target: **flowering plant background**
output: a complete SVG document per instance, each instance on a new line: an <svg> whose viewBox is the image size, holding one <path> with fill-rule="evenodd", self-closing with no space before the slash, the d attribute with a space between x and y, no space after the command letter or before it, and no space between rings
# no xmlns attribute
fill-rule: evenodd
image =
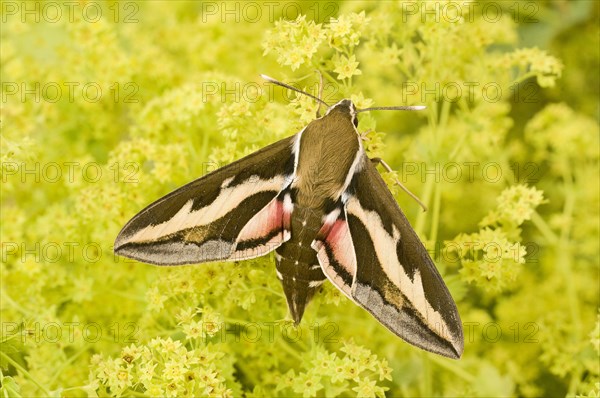
<svg viewBox="0 0 600 398"><path fill-rule="evenodd" d="M1 9L2 169L0 392L2 396L510 396L598 396L600 344L598 270L599 149L598 112L598 4L594 2L489 2L477 3L364 1L240 3L236 2L4 2ZM324 99L331 103L349 96L358 107L427 104L426 111L361 113L359 128L370 156L382 156L397 171L383 175L416 230L430 250L459 307L465 330L465 355L457 362L409 347L328 284L314 299L299 328L292 327L271 258L163 269L113 256L112 243L121 226L145 205L181 185L276 140L295 133L314 117L317 106L311 99L288 94L259 80L261 72L317 93L317 69L324 75ZM425 213L392 183L398 177L429 206Z"/></svg>

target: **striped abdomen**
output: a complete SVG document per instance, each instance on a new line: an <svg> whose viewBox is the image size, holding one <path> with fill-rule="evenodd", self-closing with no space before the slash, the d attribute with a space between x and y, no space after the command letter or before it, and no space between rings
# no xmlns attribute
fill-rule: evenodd
<svg viewBox="0 0 600 398"><path fill-rule="evenodd" d="M300 321L306 306L316 291L322 284L326 278L321 269L315 251L311 245L323 224L323 213L318 210L296 206L293 211L291 218L291 239L276 249L276 260L277 274L282 283L290 312L297 325Z"/></svg>

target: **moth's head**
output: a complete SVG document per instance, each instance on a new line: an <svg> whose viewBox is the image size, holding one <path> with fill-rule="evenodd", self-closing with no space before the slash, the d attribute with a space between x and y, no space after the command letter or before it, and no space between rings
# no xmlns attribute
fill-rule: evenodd
<svg viewBox="0 0 600 398"><path fill-rule="evenodd" d="M356 107L351 100L347 99L343 99L328 109L326 115L333 113L337 113L346 117L352 122L354 126L358 126L357 113Z"/></svg>

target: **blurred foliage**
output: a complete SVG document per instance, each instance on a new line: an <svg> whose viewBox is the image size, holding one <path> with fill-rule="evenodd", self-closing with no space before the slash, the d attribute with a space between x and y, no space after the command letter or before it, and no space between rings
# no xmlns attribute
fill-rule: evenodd
<svg viewBox="0 0 600 398"><path fill-rule="evenodd" d="M168 2L19 2L1 3L2 169L0 395L5 396L441 396L599 396L598 246L599 58L598 2L586 1L499 2L464 3L430 2ZM419 235L429 246L459 308L465 329L465 354L459 362L423 352L401 341L329 285L314 298L299 329L291 326L271 256L243 262L169 268L154 267L113 256L112 243L121 226L143 206L188 181L296 131L314 117L317 105L260 81L260 72L317 93L317 68L325 78L324 98L330 102L350 96L358 106L426 104L426 111L361 113L360 127L369 154L384 157L398 172L383 174ZM391 182L398 176L431 209L425 213Z"/></svg>

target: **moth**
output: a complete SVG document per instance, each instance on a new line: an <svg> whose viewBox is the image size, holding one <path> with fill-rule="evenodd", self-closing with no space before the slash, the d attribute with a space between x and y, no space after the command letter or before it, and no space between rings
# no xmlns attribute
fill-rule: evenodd
<svg viewBox="0 0 600 398"><path fill-rule="evenodd" d="M428 253L407 220L376 168L377 159L368 159L358 129L358 112L379 109L415 109L415 107L393 107L357 109L351 100L345 98L331 107L316 96L302 92L329 107L324 115L311 122L300 132L270 145L179 188L143 209L126 224L116 238L114 249L117 254L151 264L164 265L192 264L215 261L235 261L253 258L275 251L277 277L281 282L292 318L298 325L309 301L326 279L352 301L366 310L391 331L409 343L431 352L458 359L463 351L463 331L456 305ZM263 76L273 83L301 92L296 88Z"/></svg>

